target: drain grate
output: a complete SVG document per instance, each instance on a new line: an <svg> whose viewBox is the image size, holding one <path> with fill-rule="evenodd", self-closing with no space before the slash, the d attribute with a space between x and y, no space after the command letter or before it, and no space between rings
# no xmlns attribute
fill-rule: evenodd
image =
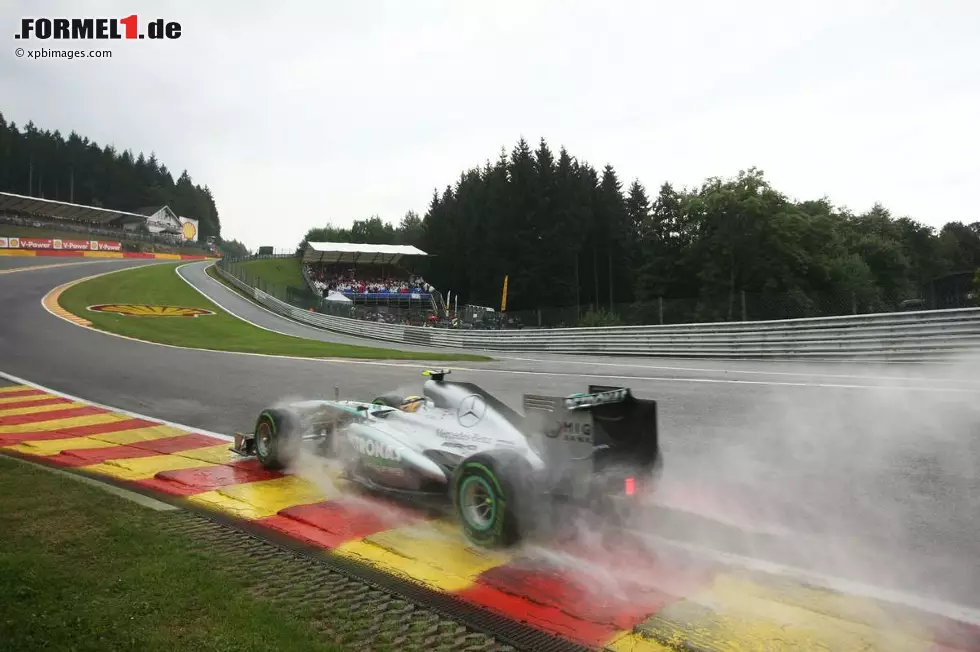
<svg viewBox="0 0 980 652"><path fill-rule="evenodd" d="M358 650L379 650L433 652L516 652L522 650L541 652L584 652L590 649L460 601L412 581L392 576L363 564L296 548L248 531L232 523L225 523L200 513L180 511L169 514L174 530L185 535L192 546L202 546L219 553L228 563L223 569L248 588L258 599L266 600L305 618L329 641Z"/></svg>

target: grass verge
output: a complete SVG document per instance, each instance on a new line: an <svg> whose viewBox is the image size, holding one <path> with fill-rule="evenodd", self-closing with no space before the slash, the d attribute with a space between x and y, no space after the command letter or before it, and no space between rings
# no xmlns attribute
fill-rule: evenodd
<svg viewBox="0 0 980 652"><path fill-rule="evenodd" d="M229 290L253 304L259 305L255 300L237 287L228 282L228 281L216 272L217 265L208 265L205 270L206 274Z"/></svg>
<svg viewBox="0 0 980 652"><path fill-rule="evenodd" d="M300 288L306 288L306 282L302 275L301 260L295 256L290 258L268 258L252 260L236 264L237 268L251 276L261 278L265 283L282 287L290 286Z"/></svg>
<svg viewBox="0 0 980 652"><path fill-rule="evenodd" d="M331 651L344 649L325 641L309 623L290 612L253 597L235 577L223 570L230 563L168 528L168 515L141 507L93 487L0 456L0 587L0 640L4 649L143 650L249 651L254 650Z"/></svg>
<svg viewBox="0 0 980 652"><path fill-rule="evenodd" d="M428 353L322 342L270 332L250 325L226 313L183 281L175 272L177 266L184 263L168 263L128 269L90 279L68 288L59 298L60 305L71 313L89 320L96 328L148 341L194 348L306 357L448 361L486 361L492 358L473 354ZM202 308L212 311L216 314L196 317L137 317L91 311L88 306L112 303L150 304Z"/></svg>

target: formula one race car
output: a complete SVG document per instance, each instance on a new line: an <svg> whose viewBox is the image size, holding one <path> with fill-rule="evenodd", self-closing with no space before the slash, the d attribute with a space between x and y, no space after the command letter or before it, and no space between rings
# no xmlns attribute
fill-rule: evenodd
<svg viewBox="0 0 980 652"><path fill-rule="evenodd" d="M588 392L564 397L524 395L522 415L474 384L444 380L448 370L426 370L422 396L382 395L370 403L340 399L337 387L334 400L303 401L261 411L252 434L236 434L233 450L242 456L255 456L266 469L286 469L303 449L340 461L347 478L371 490L408 497L434 497L452 508L468 539L479 546L496 547L511 545L536 528L547 508L557 501L587 506L592 513L609 512L610 502L634 501L649 490L661 467L656 401L635 398L628 388L589 386Z"/></svg>

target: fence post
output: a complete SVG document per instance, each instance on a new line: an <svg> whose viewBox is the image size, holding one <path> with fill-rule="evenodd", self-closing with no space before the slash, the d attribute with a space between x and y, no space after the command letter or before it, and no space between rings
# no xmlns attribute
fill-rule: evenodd
<svg viewBox="0 0 980 652"><path fill-rule="evenodd" d="M659 311L659 324L663 326L664 322L663 297L663 296L662 295L658 297Z"/></svg>
<svg viewBox="0 0 980 652"><path fill-rule="evenodd" d="M856 292L852 291L851 295L852 313L854 315L858 314L856 296Z"/></svg>
<svg viewBox="0 0 980 652"><path fill-rule="evenodd" d="M746 297L745 291L743 289L741 292L741 302L742 322L747 321Z"/></svg>

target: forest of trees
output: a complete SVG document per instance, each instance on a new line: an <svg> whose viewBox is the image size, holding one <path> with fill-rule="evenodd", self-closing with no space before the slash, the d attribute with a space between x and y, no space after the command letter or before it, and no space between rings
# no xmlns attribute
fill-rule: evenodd
<svg viewBox="0 0 980 652"><path fill-rule="evenodd" d="M148 158L141 152L135 156L129 149L119 152L111 145L102 146L73 132L66 138L58 131L40 130L30 121L21 129L13 122L8 123L0 113L0 191L79 204L133 212L143 207L168 205L178 215L199 220L199 236L201 240L213 235L220 240L221 224L214 198L209 188L194 184L186 169L175 181L170 171L151 153Z"/></svg>
<svg viewBox="0 0 980 652"><path fill-rule="evenodd" d="M938 231L908 217L896 217L880 204L859 215L833 205L827 198L794 202L772 187L759 170L749 169L730 179L710 178L696 188L682 189L665 183L651 193L637 180L625 187L611 165L599 170L560 149L556 154L543 139L534 149L522 138L509 154L502 149L497 160L463 172L454 184L434 193L424 216L410 210L396 226L375 217L354 221L352 228L311 228L301 246L308 240L414 244L430 254L420 269L437 288L452 291L462 302L499 307L504 276L509 276L508 308L512 311L578 307L573 314L559 310L563 320L581 321L583 312L604 323L689 319L734 319L746 312L757 319L896 309L904 299L918 298L929 281L954 273L980 273L980 220L950 220ZM0 113L0 191L130 211L146 206L169 205L177 214L200 219L200 237L216 236L225 255L241 256L247 252L242 243L221 240L221 222L210 188L194 184L186 170L176 180L155 156L103 147L73 132L69 136L7 122Z"/></svg>
<svg viewBox="0 0 980 652"><path fill-rule="evenodd" d="M508 311L580 305L609 322L629 312L628 322L657 321L651 313L667 305L698 319L738 319L746 302L750 314L775 318L896 309L903 300L920 297L922 285L946 274L980 270L980 222L949 221L939 232L909 217L894 217L880 204L859 215L833 205L827 198L794 202L772 187L757 168L747 170L730 179L709 178L698 188L679 189L665 182L653 195L637 180L625 188L611 165L599 171L560 148L556 156L543 139L534 151L522 138L509 154L502 150L497 161L463 172L455 184L434 193L424 217L410 211L397 226L375 217L356 221L350 230L329 226L310 230L302 244L309 240L414 244L431 255L424 270L435 287L459 293L460 302L499 307L504 276L509 276Z"/></svg>

